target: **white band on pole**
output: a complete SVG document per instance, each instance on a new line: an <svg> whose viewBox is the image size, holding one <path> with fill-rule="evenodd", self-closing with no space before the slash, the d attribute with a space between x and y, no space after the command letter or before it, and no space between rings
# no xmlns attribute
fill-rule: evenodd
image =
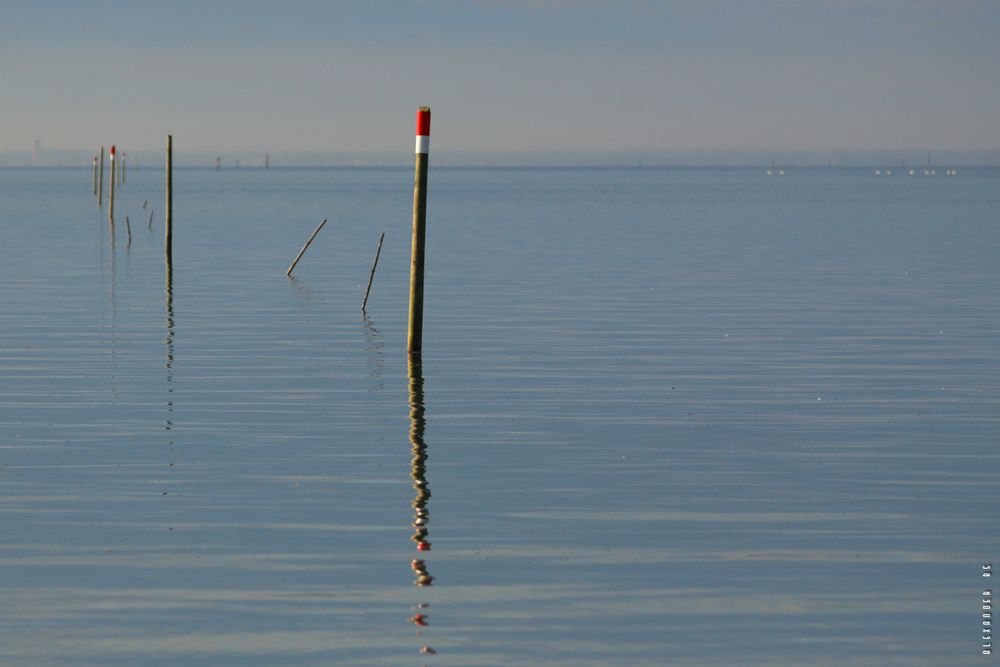
<svg viewBox="0 0 1000 667"><path fill-rule="evenodd" d="M415 154L428 154L429 152L430 136L417 135L415 142Z"/></svg>

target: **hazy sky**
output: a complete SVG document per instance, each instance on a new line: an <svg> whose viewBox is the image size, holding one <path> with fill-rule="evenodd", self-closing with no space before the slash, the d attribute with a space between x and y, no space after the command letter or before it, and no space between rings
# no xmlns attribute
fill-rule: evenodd
<svg viewBox="0 0 1000 667"><path fill-rule="evenodd" d="M0 22L0 149L27 150L35 137L47 147L87 148L114 141L137 149L159 147L169 131L180 145L208 150L393 150L412 145L414 109L424 103L433 107L433 149L565 149L1000 148L1000 0L537 0L426 0L422 1L220 0L4 0Z"/></svg>

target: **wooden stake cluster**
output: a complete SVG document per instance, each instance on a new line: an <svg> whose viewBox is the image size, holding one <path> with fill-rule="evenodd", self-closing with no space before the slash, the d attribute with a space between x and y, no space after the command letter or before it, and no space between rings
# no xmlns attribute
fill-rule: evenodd
<svg viewBox="0 0 1000 667"><path fill-rule="evenodd" d="M422 349L422 334L427 194L427 186L429 165L430 107L418 107L417 120L411 254L411 260L407 349L409 353L419 355ZM166 135L166 172L164 248L168 274L168 292L170 282L172 258L172 135ZM125 156L123 152L120 169L115 162L115 146L111 146L109 202L109 219L113 230L115 185L118 178L123 186L126 178ZM103 207L104 149L102 145L98 156L93 157L94 168L93 187L99 206ZM362 312L365 312L381 252L385 234L381 233L362 304ZM290 277L296 266L327 221L325 217L309 237L286 271L286 276ZM125 216L129 245L132 239L129 216ZM154 213L151 208L147 227L151 229ZM265 154L264 167L269 168L269 154ZM221 158L216 158L216 170L221 170ZM147 208L148 200L144 200L142 208Z"/></svg>

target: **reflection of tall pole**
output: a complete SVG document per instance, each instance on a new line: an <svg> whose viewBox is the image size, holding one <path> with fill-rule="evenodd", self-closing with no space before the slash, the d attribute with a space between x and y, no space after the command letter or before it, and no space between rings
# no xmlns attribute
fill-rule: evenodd
<svg viewBox="0 0 1000 667"><path fill-rule="evenodd" d="M410 414L410 425L409 436L412 454L411 465L411 476L416 494L412 505L415 511L414 524L414 533L411 539L416 543L418 551L429 551L432 545L427 541L429 517L428 503L431 493L426 478L427 447L424 440L425 422L425 413L421 359L417 356L410 354L408 363Z"/></svg>
<svg viewBox="0 0 1000 667"><path fill-rule="evenodd" d="M410 421L409 438L412 452L411 465L411 474L415 495L412 505L414 509L413 534L411 538L416 544L418 552L430 551L431 545L428 539L429 532L428 525L430 519L428 504L431 494L426 477L427 447L424 439L425 423L425 411L421 360L419 355L409 355L408 364ZM415 586L422 587L431 586L434 579L429 573L424 559L416 558L411 561L411 567L415 574ZM428 605L422 602L417 607L421 611L410 618L411 622L420 627L429 625L428 617L423 611ZM421 653L429 654L437 653L434 649L426 645L421 647Z"/></svg>

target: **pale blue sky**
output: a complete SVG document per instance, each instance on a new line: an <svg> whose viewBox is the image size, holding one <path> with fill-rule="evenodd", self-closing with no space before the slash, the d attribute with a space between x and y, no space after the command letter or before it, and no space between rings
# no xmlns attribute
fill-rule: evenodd
<svg viewBox="0 0 1000 667"><path fill-rule="evenodd" d="M410 145L415 107L427 103L434 109L433 147L439 150L611 149L1000 148L1000 1L994 0L634 0L359 1L353 2L227 0L7 1L0 22L0 149L26 150L35 137L49 147L88 148L113 141L138 149L159 148L164 134L172 131L184 145L209 150L395 150Z"/></svg>

